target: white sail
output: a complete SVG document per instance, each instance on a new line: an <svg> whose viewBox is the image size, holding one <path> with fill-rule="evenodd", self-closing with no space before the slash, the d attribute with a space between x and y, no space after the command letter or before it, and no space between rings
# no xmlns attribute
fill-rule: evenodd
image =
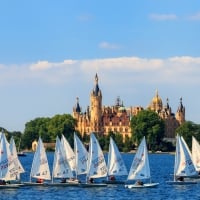
<svg viewBox="0 0 200 200"><path fill-rule="evenodd" d="M98 178L107 176L107 168L105 160L104 155L98 141L93 133L91 133L90 138L89 156L88 165L87 177L90 178Z"/></svg>
<svg viewBox="0 0 200 200"><path fill-rule="evenodd" d="M54 177L55 178L69 178L73 177L73 176L72 172L68 163L67 163L65 158L61 147L61 143L59 138L57 135L56 142L54 157L53 165L52 176L52 181Z"/></svg>
<svg viewBox="0 0 200 200"><path fill-rule="evenodd" d="M65 158L69 164L69 165L71 169L71 171L74 171L75 173L76 167L75 159L75 155L73 151L73 150L70 145L66 138L65 139L64 135L62 135L61 140L61 144L65 157Z"/></svg>
<svg viewBox="0 0 200 200"><path fill-rule="evenodd" d="M16 180L17 178L18 173L18 169L14 162L13 163L13 158L10 151L9 144L6 138L4 133L1 133L0 146L0 179L3 180L8 181L12 180Z"/></svg>
<svg viewBox="0 0 200 200"><path fill-rule="evenodd" d="M196 176L197 174L197 172L193 163L191 156L191 154L187 145L183 137L181 136L177 136L177 142L175 158L175 164L174 173L176 177L187 177Z"/></svg>
<svg viewBox="0 0 200 200"><path fill-rule="evenodd" d="M47 180L50 180L51 178L49 166L45 149L41 138L39 138L38 143L35 154L34 155L30 176L30 177Z"/></svg>
<svg viewBox="0 0 200 200"><path fill-rule="evenodd" d="M192 159L196 169L199 173L200 170L200 145L199 143L193 135L192 140Z"/></svg>
<svg viewBox="0 0 200 200"><path fill-rule="evenodd" d="M146 143L145 137L144 137L141 142L136 153L131 166L129 174L127 179L130 180L150 179L151 178L150 171L148 156L148 153Z"/></svg>
<svg viewBox="0 0 200 200"><path fill-rule="evenodd" d="M111 136L110 138L109 150L108 157L108 175L110 176L112 175L117 176L115 175L119 176L126 175L128 174L127 169L121 155L121 153L120 153L116 144L112 138Z"/></svg>
<svg viewBox="0 0 200 200"><path fill-rule="evenodd" d="M74 132L74 150L75 154L76 168L76 173L77 175L82 174L88 173L87 172L87 167L88 157L88 153L85 147L77 135Z"/></svg>
<svg viewBox="0 0 200 200"><path fill-rule="evenodd" d="M22 173L26 172L25 171L18 157L17 152L17 151L14 139L15 138L11 137L10 142L10 149L13 161L16 167L19 174Z"/></svg>

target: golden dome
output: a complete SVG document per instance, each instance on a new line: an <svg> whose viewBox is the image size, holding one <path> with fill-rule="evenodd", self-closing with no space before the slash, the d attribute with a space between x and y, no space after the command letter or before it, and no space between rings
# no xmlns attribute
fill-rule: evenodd
<svg viewBox="0 0 200 200"><path fill-rule="evenodd" d="M149 106L150 109L155 111L159 111L162 110L162 100L158 94L158 90L156 90L156 94L153 98Z"/></svg>
<svg viewBox="0 0 200 200"><path fill-rule="evenodd" d="M156 90L156 94L154 98L153 96L152 103L158 104L162 104L162 99L160 98L158 94L158 90Z"/></svg>

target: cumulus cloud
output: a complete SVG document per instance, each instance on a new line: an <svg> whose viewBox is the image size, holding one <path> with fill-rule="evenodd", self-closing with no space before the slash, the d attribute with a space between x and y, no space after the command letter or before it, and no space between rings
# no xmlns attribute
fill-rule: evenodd
<svg viewBox="0 0 200 200"><path fill-rule="evenodd" d="M45 83L62 84L67 82L72 81L76 78L80 77L86 80L90 77L90 78L97 72L104 74L105 79L110 80L116 81L116 76L118 81L122 81L125 83L129 84L128 81L132 80L140 82L152 83L152 82L160 84L164 83L171 84L194 84L200 84L199 75L200 77L200 57L181 56L183 57L172 57L164 59L154 58L150 59L146 58L134 57L128 57L108 58L102 59L80 60L65 60L61 62L57 62L39 61L35 63L30 64L16 65L7 66L2 64L0 66L0 84L8 84L20 82L27 83L25 82L40 83Z"/></svg>
<svg viewBox="0 0 200 200"><path fill-rule="evenodd" d="M150 13L150 17L149 15L150 19L159 21L174 20L178 19L178 17L174 14L158 14L152 13L151 15Z"/></svg>
<svg viewBox="0 0 200 200"><path fill-rule="evenodd" d="M104 41L99 44L99 48L106 49L118 49L121 47L119 45L110 43L105 41Z"/></svg>

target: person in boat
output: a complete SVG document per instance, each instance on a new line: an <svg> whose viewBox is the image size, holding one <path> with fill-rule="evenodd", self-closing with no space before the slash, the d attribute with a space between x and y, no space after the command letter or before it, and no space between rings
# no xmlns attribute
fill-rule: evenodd
<svg viewBox="0 0 200 200"><path fill-rule="evenodd" d="M110 177L109 175L109 180L112 181L116 181L116 180L115 176L111 175Z"/></svg>
<svg viewBox="0 0 200 200"><path fill-rule="evenodd" d="M94 183L94 179L92 178L90 178L89 181L89 183Z"/></svg>
<svg viewBox="0 0 200 200"><path fill-rule="evenodd" d="M61 181L61 183L66 183L66 178L62 178Z"/></svg>
<svg viewBox="0 0 200 200"><path fill-rule="evenodd" d="M0 180L0 185L6 185L6 181L4 180Z"/></svg>
<svg viewBox="0 0 200 200"><path fill-rule="evenodd" d="M40 178L39 177L36 181L36 183L44 183L44 180Z"/></svg>
<svg viewBox="0 0 200 200"><path fill-rule="evenodd" d="M143 184L144 183L140 180L138 180L137 182L136 180L136 185L142 186Z"/></svg>
<svg viewBox="0 0 200 200"><path fill-rule="evenodd" d="M183 182L184 181L184 177L180 176L181 177L177 177L177 181L179 181Z"/></svg>

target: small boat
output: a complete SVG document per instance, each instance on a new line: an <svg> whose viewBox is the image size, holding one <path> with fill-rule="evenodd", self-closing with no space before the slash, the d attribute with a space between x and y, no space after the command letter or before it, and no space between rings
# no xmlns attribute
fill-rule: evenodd
<svg viewBox="0 0 200 200"><path fill-rule="evenodd" d="M6 138L4 133L2 132L0 132L0 153L1 151L0 158L0 187L1 189L8 188L17 188L21 186L23 184L19 183L13 183L18 180L19 174L23 172L23 167L21 166L19 161L16 156L14 146L12 146L13 148L11 153L11 147Z"/></svg>
<svg viewBox="0 0 200 200"><path fill-rule="evenodd" d="M17 153L18 156L23 157L27 156L27 154L25 152L21 151Z"/></svg>
<svg viewBox="0 0 200 200"><path fill-rule="evenodd" d="M117 146L112 137L110 137L109 151L108 156L108 166L107 164L108 173L107 180L102 181L107 184L124 184L125 182L126 181L120 180L119 180L116 178L120 176L124 176L128 175L127 169Z"/></svg>
<svg viewBox="0 0 200 200"><path fill-rule="evenodd" d="M26 186L41 186L41 185L45 186L47 184L42 181L47 180L51 180L51 178L49 166L47 157L45 149L41 138L39 137L38 143L34 156L31 169L30 176L30 182L24 182L22 183ZM37 179L37 181L36 182L32 182L32 178Z"/></svg>
<svg viewBox="0 0 200 200"><path fill-rule="evenodd" d="M52 186L74 186L79 184L79 182L75 180L69 164L68 160L67 160L62 147L61 142L58 136L57 135L56 142L54 156L53 166L52 175L52 182L47 185ZM61 179L61 181L59 182L54 182L55 177L57 179Z"/></svg>
<svg viewBox="0 0 200 200"><path fill-rule="evenodd" d="M176 151L175 155L174 174L174 180L172 181L167 181L168 184L177 185L182 185L195 184L198 183L190 179L185 179L188 178L197 177L198 174L195 168L194 164L192 160L190 151L183 137L178 135L177 134L176 143Z"/></svg>
<svg viewBox="0 0 200 200"><path fill-rule="evenodd" d="M78 180L78 176L82 174L86 174L87 172L88 155L88 153L85 147L82 142L76 134L75 132L74 135L74 146L75 160L75 164L76 168L75 171L76 175L76 179Z"/></svg>
<svg viewBox="0 0 200 200"><path fill-rule="evenodd" d="M94 134L95 133L91 133L90 138L89 153L87 170L86 179L86 183L80 183L80 187L107 187L107 184L103 183L97 183L93 180L100 178L108 176L107 175L107 168L103 152L97 139Z"/></svg>
<svg viewBox="0 0 200 200"><path fill-rule="evenodd" d="M125 185L125 187L130 189L133 188L142 188L155 187L159 185L159 183L152 183L151 180L150 168L149 163L147 146L146 145L146 140L144 136L139 146L132 163L127 180L127 182ZM133 180L136 182L132 184L128 182L131 181L133 181L131 180ZM147 181L145 182L142 181Z"/></svg>
<svg viewBox="0 0 200 200"><path fill-rule="evenodd" d="M27 156L25 152L21 151L20 150L21 139L20 137L19 145L17 153L17 155L21 157L22 156L23 157Z"/></svg>
<svg viewBox="0 0 200 200"><path fill-rule="evenodd" d="M61 146L62 150L64 153L65 158L68 162L72 172L75 173L76 167L75 159L75 155L74 152L69 143L63 134L61 137Z"/></svg>

